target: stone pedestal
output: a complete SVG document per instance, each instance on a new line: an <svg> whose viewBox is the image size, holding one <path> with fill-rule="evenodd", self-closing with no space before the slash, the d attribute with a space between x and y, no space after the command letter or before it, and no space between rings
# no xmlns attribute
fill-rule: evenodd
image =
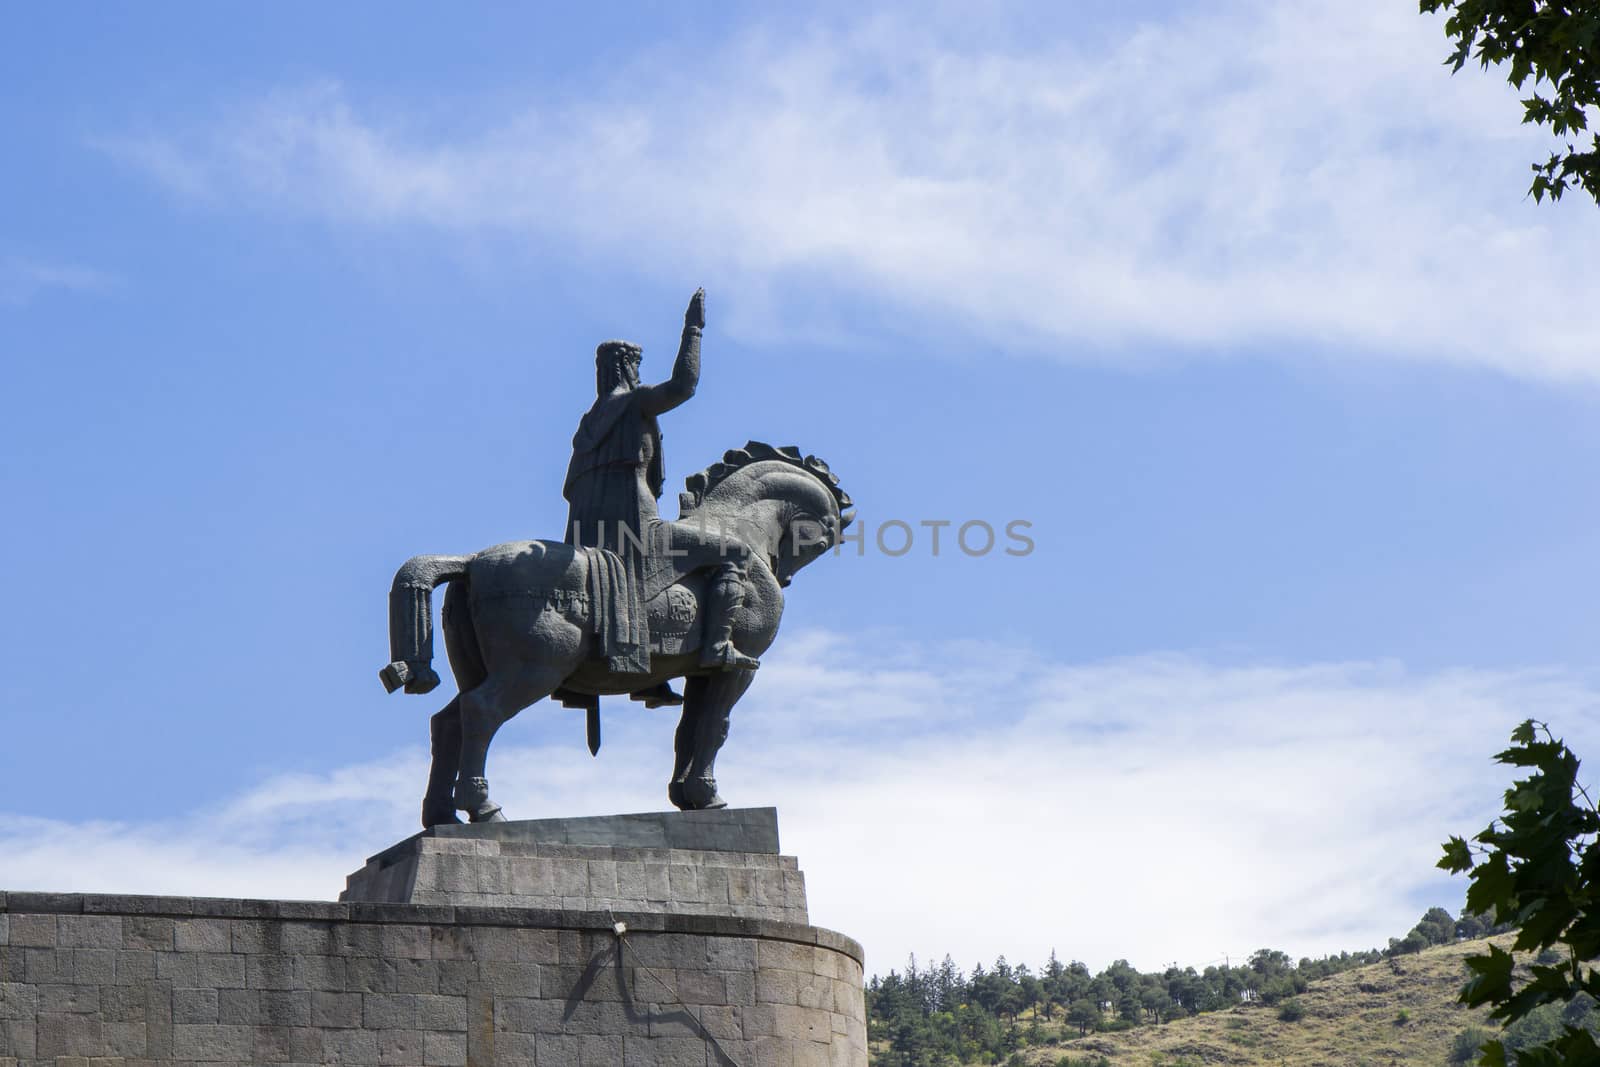
<svg viewBox="0 0 1600 1067"><path fill-rule="evenodd" d="M349 876L341 901L470 905L586 911L712 915L806 924L808 919L803 876L795 858L779 855L776 809L760 808L441 826L422 832L370 858L365 867Z"/></svg>

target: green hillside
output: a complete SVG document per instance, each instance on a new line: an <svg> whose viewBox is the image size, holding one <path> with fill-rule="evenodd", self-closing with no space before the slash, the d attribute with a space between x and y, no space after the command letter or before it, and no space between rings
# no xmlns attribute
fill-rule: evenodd
<svg viewBox="0 0 1600 1067"><path fill-rule="evenodd" d="M951 1067L958 1064L1001 1064L1011 1067L1195 1067L1202 1065L1372 1065L1442 1065L1468 1062L1475 1043L1498 1033L1481 1010L1466 1009L1457 1000L1466 976L1464 960L1493 944L1509 949L1512 934L1448 942L1449 913L1433 908L1406 939L1392 939L1389 949L1291 963L1284 953L1263 949L1238 966L1141 974L1120 959L1092 978L1081 963L1059 964L1054 955L1038 975L1000 960L964 975L947 959L939 968L920 968L913 959L904 975L893 972L868 984L869 1048L874 1067ZM1582 993L1571 1003L1546 1005L1503 1034L1509 1052L1553 1037L1564 1021L1600 1034L1600 1009ZM1530 959L1518 953L1518 968L1525 975ZM1431 946L1418 949L1415 942L1432 938Z"/></svg>
<svg viewBox="0 0 1600 1067"><path fill-rule="evenodd" d="M1431 948L1313 981L1293 1000L1303 1012L1297 1021L1286 1021L1282 1005L1250 1004L1116 1033L1100 1033L1021 1051L1021 1063L1056 1065L1065 1056L1075 1063L1107 1061L1112 1067L1183 1067L1200 1064L1379 1067L1448 1064L1455 1036L1473 1025L1488 1028L1482 1011L1467 1010L1456 1001L1464 979L1463 957L1485 950L1486 939ZM1509 947L1510 936L1494 940Z"/></svg>

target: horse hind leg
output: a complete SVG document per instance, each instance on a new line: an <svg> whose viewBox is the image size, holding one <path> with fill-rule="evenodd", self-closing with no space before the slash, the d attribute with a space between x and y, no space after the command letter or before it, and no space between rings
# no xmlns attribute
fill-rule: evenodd
<svg viewBox="0 0 1600 1067"><path fill-rule="evenodd" d="M423 828L460 822L455 813L453 792L459 769L461 746L460 698L459 694L430 719L431 766L427 789L422 805ZM467 581L456 581L447 587L441 611L441 620L449 661L459 689L466 690L478 685L485 679L486 671L473 629L467 599Z"/></svg>
<svg viewBox="0 0 1600 1067"><path fill-rule="evenodd" d="M453 790L458 775L462 737L459 695L430 719L431 764L427 790L422 803L422 823L424 827L461 822L455 813Z"/></svg>
<svg viewBox="0 0 1600 1067"><path fill-rule="evenodd" d="M570 672L565 666L539 664L526 666L504 675L491 674L484 682L459 696L460 740L459 770L454 793L454 807L466 812L472 822L504 821L500 806L490 799L485 772L488 749L497 730L518 712L553 692Z"/></svg>

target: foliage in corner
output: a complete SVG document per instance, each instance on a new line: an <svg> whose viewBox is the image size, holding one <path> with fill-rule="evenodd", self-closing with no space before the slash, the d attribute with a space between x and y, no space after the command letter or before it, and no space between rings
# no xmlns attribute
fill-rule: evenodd
<svg viewBox="0 0 1600 1067"><path fill-rule="evenodd" d="M1439 867L1454 873L1468 872L1467 909L1518 927L1514 950L1541 951L1564 946L1555 963L1533 965L1527 981L1515 980L1513 954L1495 946L1467 961L1470 977L1459 998L1468 1006L1491 1006L1490 1017L1509 1026L1547 1003L1566 1005L1581 994L1600 998L1600 973L1585 965L1600 958L1600 813L1578 780L1579 760L1543 723L1527 720L1512 733L1512 746L1495 756L1496 761L1532 772L1505 791L1505 813L1469 842L1457 836L1447 841ZM1516 1051L1517 1067L1568 1067L1600 1064L1600 1048L1589 1029L1568 1025L1552 1040ZM1507 1067L1506 1047L1500 1040L1486 1041L1479 1062L1483 1067Z"/></svg>
<svg viewBox="0 0 1600 1067"><path fill-rule="evenodd" d="M1586 109L1600 107L1600 0L1420 0L1421 12L1447 11L1446 34L1456 45L1446 62L1455 73L1471 58L1477 58L1483 68L1509 62L1507 80L1520 91L1531 77L1535 91L1522 101L1525 111L1523 122L1547 126L1557 138L1575 138L1589 128ZM1569 141L1566 153L1553 153L1547 162L1532 164L1535 177L1529 191L1538 202L1546 195L1557 201L1568 188L1582 188L1600 204L1600 132L1586 151Z"/></svg>

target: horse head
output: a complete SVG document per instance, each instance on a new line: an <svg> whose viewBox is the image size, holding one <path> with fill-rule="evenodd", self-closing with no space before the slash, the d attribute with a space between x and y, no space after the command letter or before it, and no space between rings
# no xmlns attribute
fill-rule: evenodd
<svg viewBox="0 0 1600 1067"><path fill-rule="evenodd" d="M702 522L727 531L764 556L781 586L787 586L797 571L838 544L843 531L855 518L854 506L825 462L815 456L803 455L794 447L779 448L753 440L744 447L726 452L721 461L686 479L686 491L680 495L680 521Z"/></svg>

